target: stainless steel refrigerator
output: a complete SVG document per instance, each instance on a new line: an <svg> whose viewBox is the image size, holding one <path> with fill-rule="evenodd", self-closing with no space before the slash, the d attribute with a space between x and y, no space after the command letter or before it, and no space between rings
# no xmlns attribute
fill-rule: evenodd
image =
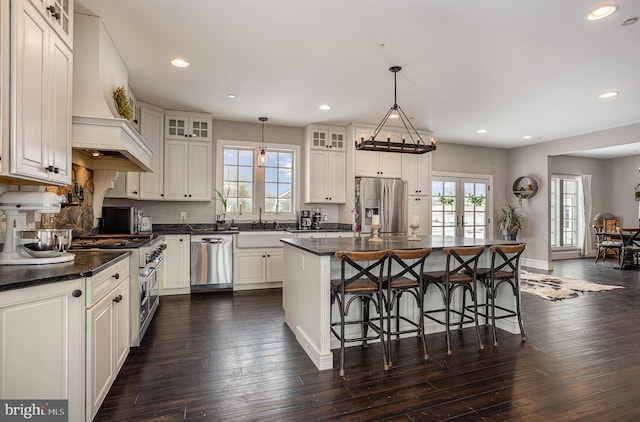
<svg viewBox="0 0 640 422"><path fill-rule="evenodd" d="M391 233L406 234L408 227L408 202L406 181L399 179L357 177L355 181L355 207L357 212L356 223L361 233L372 233L371 224L374 215L378 215L381 224L380 233Z"/></svg>

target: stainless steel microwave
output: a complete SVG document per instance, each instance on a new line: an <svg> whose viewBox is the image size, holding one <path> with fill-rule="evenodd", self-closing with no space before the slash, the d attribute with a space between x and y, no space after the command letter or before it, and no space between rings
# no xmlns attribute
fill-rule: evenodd
<svg viewBox="0 0 640 422"><path fill-rule="evenodd" d="M106 234L134 234L139 232L141 216L141 211L139 208L131 207L103 207L99 227L99 233Z"/></svg>

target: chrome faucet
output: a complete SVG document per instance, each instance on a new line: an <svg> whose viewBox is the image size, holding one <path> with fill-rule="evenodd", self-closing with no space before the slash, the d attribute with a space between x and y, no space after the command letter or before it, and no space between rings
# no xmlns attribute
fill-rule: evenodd
<svg viewBox="0 0 640 422"><path fill-rule="evenodd" d="M257 223L254 219L252 226L253 229L265 229L266 227L266 221L262 221L262 207L259 207L259 220Z"/></svg>

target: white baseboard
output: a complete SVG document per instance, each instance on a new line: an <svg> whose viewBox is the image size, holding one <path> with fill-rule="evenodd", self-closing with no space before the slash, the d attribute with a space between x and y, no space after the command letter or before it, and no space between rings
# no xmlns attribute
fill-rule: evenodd
<svg viewBox="0 0 640 422"><path fill-rule="evenodd" d="M524 266L537 269L549 271L553 269L552 264L550 261L546 261L527 258L521 258L520 263L521 266Z"/></svg>

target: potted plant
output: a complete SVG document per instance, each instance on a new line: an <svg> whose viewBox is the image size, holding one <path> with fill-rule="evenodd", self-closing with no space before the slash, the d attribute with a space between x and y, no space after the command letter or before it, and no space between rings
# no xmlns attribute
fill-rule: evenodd
<svg viewBox="0 0 640 422"><path fill-rule="evenodd" d="M217 216L217 222L225 223L223 222L225 222L227 210L228 200L229 189L227 189L227 193L225 195L224 193L217 190L216 191L218 198L221 203L220 212Z"/></svg>
<svg viewBox="0 0 640 422"><path fill-rule="evenodd" d="M507 203L503 203L499 211L497 218L497 227L501 232L505 240L516 240L517 232L522 229L524 218L523 213L512 205Z"/></svg>

